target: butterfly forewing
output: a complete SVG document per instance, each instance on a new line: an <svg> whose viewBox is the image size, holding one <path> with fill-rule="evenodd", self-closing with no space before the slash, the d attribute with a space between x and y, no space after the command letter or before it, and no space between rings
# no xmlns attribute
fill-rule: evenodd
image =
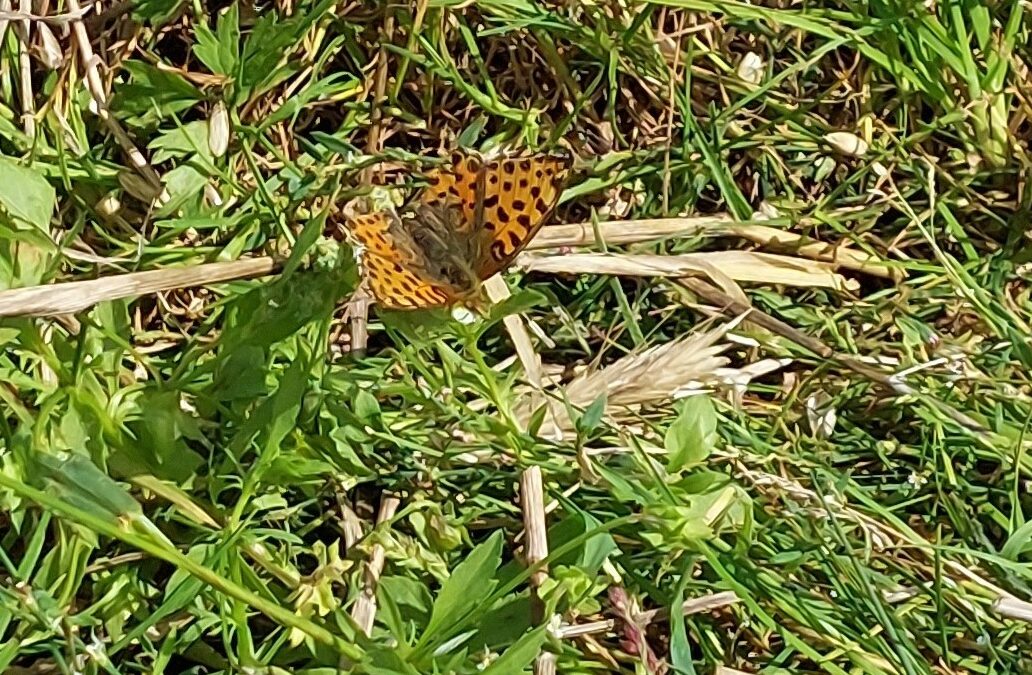
<svg viewBox="0 0 1032 675"><path fill-rule="evenodd" d="M449 167L435 170L428 174L429 184L419 197L422 202L430 204L442 203L451 200L461 205L466 220L462 232L473 231L479 239L481 255L473 267L481 279L486 279L507 267L547 220L556 207L573 160L568 154L556 152L536 155L510 154L488 159L463 151L454 151Z"/></svg>
<svg viewBox="0 0 1032 675"><path fill-rule="evenodd" d="M572 162L570 156L553 153L533 156L501 157L486 162L483 169L482 215L479 230L482 241L482 254L476 268L481 278L485 279L506 268L545 223L556 207Z"/></svg>
<svg viewBox="0 0 1032 675"><path fill-rule="evenodd" d="M451 157L449 166L432 170L427 175L428 184L417 199L425 205L459 204L464 215L461 231L472 232L476 223L480 221L478 214L483 212L478 195L483 193L478 188L478 182L483 173L484 166L479 156L461 151L454 151Z"/></svg>

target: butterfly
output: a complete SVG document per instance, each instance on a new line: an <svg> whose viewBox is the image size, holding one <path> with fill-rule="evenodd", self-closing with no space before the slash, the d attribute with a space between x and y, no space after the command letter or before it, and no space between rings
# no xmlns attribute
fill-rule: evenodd
<svg viewBox="0 0 1032 675"><path fill-rule="evenodd" d="M509 154L488 158L471 151L453 151L448 164L427 174L428 184L400 211L390 209L348 216L349 229L364 249L363 265L371 292L381 306L391 309L414 309L444 307L475 301L483 281L508 267L554 211L571 168L573 158L567 153Z"/></svg>

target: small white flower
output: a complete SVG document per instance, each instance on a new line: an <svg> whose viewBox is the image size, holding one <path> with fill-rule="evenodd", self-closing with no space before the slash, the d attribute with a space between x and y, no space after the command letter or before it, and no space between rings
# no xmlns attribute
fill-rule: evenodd
<svg viewBox="0 0 1032 675"><path fill-rule="evenodd" d="M914 488L919 488L928 483L928 478L925 476L915 471L916 472L911 472L907 479L908 483L910 483Z"/></svg>
<svg viewBox="0 0 1032 675"><path fill-rule="evenodd" d="M757 54L753 52L748 52L742 59L738 67L737 73L740 79L747 83L755 86L760 84L764 76L765 64L762 58Z"/></svg>

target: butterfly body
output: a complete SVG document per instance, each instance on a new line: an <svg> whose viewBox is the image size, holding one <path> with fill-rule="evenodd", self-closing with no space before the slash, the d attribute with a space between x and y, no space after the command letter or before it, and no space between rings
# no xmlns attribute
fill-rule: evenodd
<svg viewBox="0 0 1032 675"><path fill-rule="evenodd" d="M417 204L412 212L401 218L416 244L421 248L424 267L430 276L458 288L474 291L481 281L471 261L477 261L481 254L481 237L466 229L461 208L453 203L440 204Z"/></svg>
<svg viewBox="0 0 1032 675"><path fill-rule="evenodd" d="M431 172L428 185L400 214L393 210L350 216L350 229L365 249L363 261L370 288L379 304L392 309L413 309L446 306L468 302L478 294L480 283L508 266L543 224L556 206L571 163L568 156L552 154L506 156L487 160L475 153L455 152L448 167Z"/></svg>

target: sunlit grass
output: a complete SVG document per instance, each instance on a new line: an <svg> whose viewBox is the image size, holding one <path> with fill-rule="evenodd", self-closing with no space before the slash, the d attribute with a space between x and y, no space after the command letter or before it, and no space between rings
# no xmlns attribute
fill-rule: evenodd
<svg viewBox="0 0 1032 675"><path fill-rule="evenodd" d="M92 8L85 21L89 57L61 21L0 24L0 288L12 289L155 271L186 275L157 294L90 295L74 315L56 310L80 291L0 297L0 669L4 672L240 672L489 673L556 672L971 673L1032 673L1026 619L1008 616L1030 599L1029 310L1027 29L1023 4L869 2L786 7L700 0L657 3L284 3L259 8L157 0ZM584 225L552 261L560 273L509 271L510 298L469 324L445 312L370 312L365 350L354 351L351 296L359 276L342 224L342 206L379 185L405 195L449 148L568 147L578 158L555 221ZM519 484L530 467L541 469L547 525L546 576L526 564L529 539ZM269 257L276 274L199 287L190 276L212 262ZM691 257L692 282L657 276L647 256L741 250L734 266ZM84 81L91 71L111 114L106 124ZM603 241L612 221L622 221L621 242ZM584 260L574 242L610 257Z"/></svg>

